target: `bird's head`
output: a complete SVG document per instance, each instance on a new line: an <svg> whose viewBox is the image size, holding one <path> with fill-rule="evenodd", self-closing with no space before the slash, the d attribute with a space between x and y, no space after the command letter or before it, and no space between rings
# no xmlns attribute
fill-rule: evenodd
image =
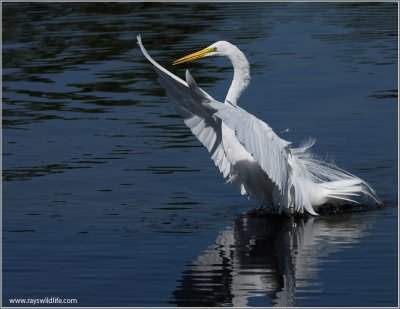
<svg viewBox="0 0 400 309"><path fill-rule="evenodd" d="M228 55L230 51L234 46L228 42L224 41L218 41L203 49L183 57L173 62L173 65L175 65L187 62L206 57L213 56L228 56Z"/></svg>

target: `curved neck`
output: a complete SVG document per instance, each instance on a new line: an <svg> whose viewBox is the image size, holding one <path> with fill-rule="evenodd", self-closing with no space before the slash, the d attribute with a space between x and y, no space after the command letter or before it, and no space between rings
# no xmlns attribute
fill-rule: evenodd
<svg viewBox="0 0 400 309"><path fill-rule="evenodd" d="M234 69L234 73L233 80L230 87L227 95L225 99L225 102L236 106L239 98L242 93L249 84L250 82L250 66L245 56L239 49L235 47L235 51L227 55L226 55L231 61Z"/></svg>

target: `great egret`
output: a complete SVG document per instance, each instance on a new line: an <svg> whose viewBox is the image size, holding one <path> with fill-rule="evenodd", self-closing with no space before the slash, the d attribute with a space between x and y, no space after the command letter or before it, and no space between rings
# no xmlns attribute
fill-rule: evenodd
<svg viewBox="0 0 400 309"><path fill-rule="evenodd" d="M153 60L144 47L139 34L137 40L142 52L159 76L158 81L176 105L178 113L184 118L185 123L196 137L209 151L214 162L228 182L236 185L242 194L254 199L271 211L278 213L284 212L290 214L307 212L315 216L320 205L331 204L357 203L355 198L361 195L371 198L380 203L375 191L363 180L331 164L314 158L309 150L315 141L311 139L298 148L292 148L291 143L278 137L267 124L237 105L238 98L250 82L250 66L245 56L237 47L226 41L219 41L199 51L176 60L173 64L175 65L210 56L226 56L232 63L235 74L224 103L215 100L197 85L190 73L186 69L186 82L170 72Z"/></svg>

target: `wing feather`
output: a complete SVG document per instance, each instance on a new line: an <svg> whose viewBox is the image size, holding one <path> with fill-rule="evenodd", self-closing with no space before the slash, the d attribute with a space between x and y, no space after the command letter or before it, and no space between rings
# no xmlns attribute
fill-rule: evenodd
<svg viewBox="0 0 400 309"><path fill-rule="evenodd" d="M198 87L190 73L186 70L186 82L164 68L152 59L142 44L141 37L137 35L137 40L141 50L144 55L151 64L158 75L158 81L165 90L170 99L176 103L178 113L184 118L184 122L190 129L197 138L207 149L211 153L211 157L218 168L225 178L228 176L231 170L231 166L226 156L222 143L221 120L213 115L214 111L208 103L216 101L204 91Z"/></svg>
<svg viewBox="0 0 400 309"><path fill-rule="evenodd" d="M216 102L210 102L210 106L216 110L215 115L219 118L229 127L234 130L237 138L244 147L254 158L265 172L278 187L282 193L286 190L291 168L288 162L288 157L291 156L290 147L290 143L278 137L268 125L238 106L233 106Z"/></svg>

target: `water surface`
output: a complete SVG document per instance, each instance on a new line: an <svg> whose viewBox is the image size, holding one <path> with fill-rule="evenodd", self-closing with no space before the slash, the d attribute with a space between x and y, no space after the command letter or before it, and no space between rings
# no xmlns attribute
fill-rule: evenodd
<svg viewBox="0 0 400 309"><path fill-rule="evenodd" d="M397 285L397 203L397 3L220 3L113 3L3 3L3 306L10 306L9 298L75 297L81 306L397 306ZM134 38L140 33L150 55L181 77L188 67L199 84L215 98L223 99L231 79L231 66L225 58L211 58L172 68L171 63L179 57L202 48L218 40L228 40L240 47L251 62L252 83L239 102L245 108L267 122L280 136L297 144L310 135L317 139L316 152L369 182L384 202L384 208L356 207L338 214L296 219L257 215L255 204L243 198L222 179L207 153L185 126L157 82L155 74L138 49Z"/></svg>

